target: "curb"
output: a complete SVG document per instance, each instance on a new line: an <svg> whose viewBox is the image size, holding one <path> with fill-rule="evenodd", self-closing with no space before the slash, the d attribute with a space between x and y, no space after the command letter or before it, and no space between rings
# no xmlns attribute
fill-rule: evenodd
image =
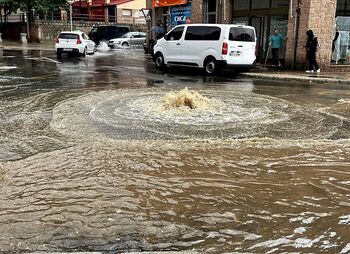
<svg viewBox="0 0 350 254"><path fill-rule="evenodd" d="M297 81L298 82L317 83L338 84L350 84L350 80L341 79L333 78L320 77L310 76L305 76L301 73L299 76L287 74L262 73L257 73L251 72L253 73L240 73L241 76L258 79L267 80Z"/></svg>

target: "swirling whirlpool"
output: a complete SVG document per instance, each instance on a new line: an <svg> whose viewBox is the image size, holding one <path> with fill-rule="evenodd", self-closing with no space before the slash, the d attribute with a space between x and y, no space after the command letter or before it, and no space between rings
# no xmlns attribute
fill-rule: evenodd
<svg viewBox="0 0 350 254"><path fill-rule="evenodd" d="M307 110L295 104L273 97L245 92L208 90L195 91L203 101L193 101L199 105L194 108L185 105L181 106L170 107L166 99L170 91L166 89L160 90L117 90L105 92L94 92L62 103L54 109L51 127L56 130L67 135L81 137L101 136L117 139L201 139L258 138L289 139L330 139L337 132L337 128L341 125L341 120L333 116L311 110ZM194 93L189 91L190 95ZM190 98L194 100L199 98Z"/></svg>

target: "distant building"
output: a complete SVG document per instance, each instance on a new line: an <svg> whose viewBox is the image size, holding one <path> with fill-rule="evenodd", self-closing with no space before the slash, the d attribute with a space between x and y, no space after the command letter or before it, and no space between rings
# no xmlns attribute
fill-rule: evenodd
<svg viewBox="0 0 350 254"><path fill-rule="evenodd" d="M142 8L145 8L146 0L75 0L72 6L73 8L73 19L76 20L97 21L104 22L127 23L140 23L144 22L143 14L138 11Z"/></svg>

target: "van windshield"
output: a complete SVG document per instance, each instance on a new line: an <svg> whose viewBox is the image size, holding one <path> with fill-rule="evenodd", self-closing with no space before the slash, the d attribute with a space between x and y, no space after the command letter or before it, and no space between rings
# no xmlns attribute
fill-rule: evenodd
<svg viewBox="0 0 350 254"><path fill-rule="evenodd" d="M231 29L230 27L229 40L232 41L239 41L254 42L255 40L255 34L254 30L250 28L238 27L232 27Z"/></svg>

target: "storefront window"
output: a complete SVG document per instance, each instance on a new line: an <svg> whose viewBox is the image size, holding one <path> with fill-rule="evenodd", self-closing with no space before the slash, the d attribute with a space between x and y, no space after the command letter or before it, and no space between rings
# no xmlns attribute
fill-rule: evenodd
<svg viewBox="0 0 350 254"><path fill-rule="evenodd" d="M250 1L248 0L233 0L233 10L247 10L249 9Z"/></svg>
<svg viewBox="0 0 350 254"><path fill-rule="evenodd" d="M331 63L336 65L340 65L344 64L349 65L350 63L350 0L337 0L336 20L333 35L332 48Z"/></svg>
<svg viewBox="0 0 350 254"><path fill-rule="evenodd" d="M270 0L252 0L252 9L258 9L269 8L270 4Z"/></svg>
<svg viewBox="0 0 350 254"><path fill-rule="evenodd" d="M233 17L233 24L242 25L248 25L249 23L249 17Z"/></svg>
<svg viewBox="0 0 350 254"><path fill-rule="evenodd" d="M216 0L207 0L204 2L205 8L204 16L205 18L205 23L216 23Z"/></svg>
<svg viewBox="0 0 350 254"><path fill-rule="evenodd" d="M291 0L272 0L272 4L271 7L274 8L282 8L289 7L290 1Z"/></svg>
<svg viewBox="0 0 350 254"><path fill-rule="evenodd" d="M280 34L284 37L282 38L286 38L288 30L288 16L271 16L270 35L270 37L273 33L274 29L277 29L279 34ZM283 60L284 58L285 60L286 48L286 43L284 43L280 49L279 52L279 58Z"/></svg>

